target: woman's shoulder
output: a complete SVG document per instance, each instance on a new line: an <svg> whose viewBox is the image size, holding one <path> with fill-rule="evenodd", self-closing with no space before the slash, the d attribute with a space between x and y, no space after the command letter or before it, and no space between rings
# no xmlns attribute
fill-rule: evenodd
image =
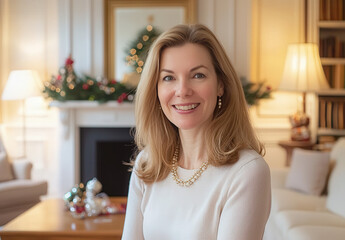
<svg viewBox="0 0 345 240"><path fill-rule="evenodd" d="M240 173L249 172L254 173L258 173L266 175L267 173L269 176L269 168L266 162L262 156L254 150L248 149L244 149L239 152L239 159L235 163L223 166L224 170L229 171L231 171L234 175L238 175Z"/></svg>
<svg viewBox="0 0 345 240"><path fill-rule="evenodd" d="M258 153L254 150L250 149L243 149L239 151L239 158L237 162L237 163L241 164L245 164L254 161L263 162L261 161L265 162L264 158Z"/></svg>
<svg viewBox="0 0 345 240"><path fill-rule="evenodd" d="M239 160L234 164L237 165L238 172L250 172L252 175L253 173L260 174L269 175L270 173L269 167L263 156L258 153L254 150L248 149L244 149L239 152Z"/></svg>

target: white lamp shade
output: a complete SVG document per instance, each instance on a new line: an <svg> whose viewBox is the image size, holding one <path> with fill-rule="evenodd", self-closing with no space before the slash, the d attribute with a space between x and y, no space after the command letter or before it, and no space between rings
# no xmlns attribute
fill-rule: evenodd
<svg viewBox="0 0 345 240"><path fill-rule="evenodd" d="M308 92L314 92L323 89L327 89L329 88L321 63L319 55L318 48L316 44L307 43L305 44L292 44L288 46L288 49L282 78L279 89L287 91Z"/></svg>
<svg viewBox="0 0 345 240"><path fill-rule="evenodd" d="M32 70L15 70L10 73L9 77L2 94L2 99L5 100L20 100L32 97L41 95L41 91L39 77L37 72Z"/></svg>

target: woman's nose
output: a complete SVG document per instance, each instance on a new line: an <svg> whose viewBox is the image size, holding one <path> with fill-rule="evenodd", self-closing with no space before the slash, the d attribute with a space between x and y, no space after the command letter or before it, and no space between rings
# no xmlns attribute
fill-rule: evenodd
<svg viewBox="0 0 345 240"><path fill-rule="evenodd" d="M192 91L193 92L191 87L190 84L187 79L182 79L180 80L179 80L176 88L175 94L176 96L184 98L189 96L192 95Z"/></svg>

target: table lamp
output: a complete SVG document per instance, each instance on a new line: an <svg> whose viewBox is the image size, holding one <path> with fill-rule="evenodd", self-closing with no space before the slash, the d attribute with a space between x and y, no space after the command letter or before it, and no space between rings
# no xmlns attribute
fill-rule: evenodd
<svg viewBox="0 0 345 240"><path fill-rule="evenodd" d="M39 76L37 72L32 70L15 70L10 73L9 77L2 94L2 100L22 100L23 116L23 154L26 158L26 119L25 100L28 98L41 95Z"/></svg>
<svg viewBox="0 0 345 240"><path fill-rule="evenodd" d="M300 44L290 44L288 47L283 74L279 89L285 91L301 92L303 97L303 111L298 110L294 115L289 117L292 126L291 133L291 140L296 141L310 141L309 118L306 114L306 92L313 92L329 88L320 60L318 48L316 44L308 43L302 43Z"/></svg>

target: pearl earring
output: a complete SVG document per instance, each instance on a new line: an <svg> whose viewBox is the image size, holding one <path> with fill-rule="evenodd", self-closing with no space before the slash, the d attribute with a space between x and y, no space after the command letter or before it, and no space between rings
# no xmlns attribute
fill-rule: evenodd
<svg viewBox="0 0 345 240"><path fill-rule="evenodd" d="M222 105L221 95L220 97L219 95L218 102L218 109L221 109Z"/></svg>

